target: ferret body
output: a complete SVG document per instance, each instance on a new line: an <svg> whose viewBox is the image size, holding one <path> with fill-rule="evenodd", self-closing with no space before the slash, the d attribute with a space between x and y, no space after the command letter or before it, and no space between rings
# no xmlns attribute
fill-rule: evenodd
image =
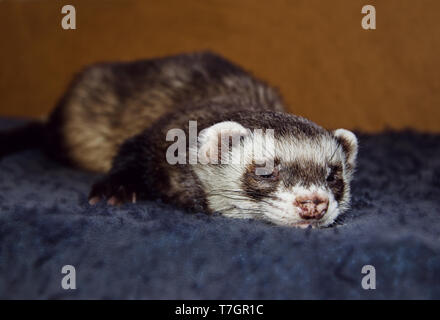
<svg viewBox="0 0 440 320"><path fill-rule="evenodd" d="M218 212L230 217L263 219L279 225L320 227L331 225L348 206L350 195L350 184L357 154L357 139L350 131L342 129L328 131L308 120L286 113L282 99L276 90L220 56L206 52L126 63L107 63L90 66L77 75L45 124L33 123L25 127L0 134L0 140L10 146L2 149L4 154L40 144L49 154L66 163L87 170L105 173L104 177L92 186L89 198L91 204L104 200L111 204L158 198L193 211ZM181 162L176 163L169 160L170 149L177 140L169 133L176 130L185 136L185 150L179 149ZM198 132L194 144L190 145L191 123L196 123ZM267 164L272 164L269 171L256 172ZM237 160L224 164L221 160L226 158ZM273 131L273 139L266 140L269 131ZM195 154L196 162L188 161Z"/></svg>

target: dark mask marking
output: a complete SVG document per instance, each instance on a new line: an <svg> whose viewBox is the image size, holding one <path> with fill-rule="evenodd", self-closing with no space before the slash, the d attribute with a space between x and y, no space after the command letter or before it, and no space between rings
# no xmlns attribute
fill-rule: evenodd
<svg viewBox="0 0 440 320"><path fill-rule="evenodd" d="M338 164L340 165L331 165L330 168L331 171L327 179L327 183L334 196L336 201L339 202L342 200L345 190L345 184L343 178L343 170L342 165Z"/></svg>
<svg viewBox="0 0 440 320"><path fill-rule="evenodd" d="M246 167L246 170L241 179L242 184L242 188L247 195L253 200L258 201L268 197L274 192L275 192L279 183L279 173L277 172L272 176L265 176L267 177L257 175L256 172L257 167L263 167L254 163L253 163ZM276 160L274 161L275 167L280 162Z"/></svg>

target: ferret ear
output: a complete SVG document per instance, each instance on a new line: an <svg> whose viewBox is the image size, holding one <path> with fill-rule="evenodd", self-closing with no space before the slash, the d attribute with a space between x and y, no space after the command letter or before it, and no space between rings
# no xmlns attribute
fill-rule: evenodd
<svg viewBox="0 0 440 320"><path fill-rule="evenodd" d="M338 129L334 131L333 130L333 134L338 142L339 142L344 152L346 159L347 168L350 170L355 168L357 155L358 151L358 141L356 136L351 131L344 129Z"/></svg>
<svg viewBox="0 0 440 320"><path fill-rule="evenodd" d="M212 164L225 163L226 157L228 155L231 148L239 144L241 137L248 136L249 131L239 123L231 121L226 121L217 123L201 131L198 140L198 148L199 162L203 164Z"/></svg>

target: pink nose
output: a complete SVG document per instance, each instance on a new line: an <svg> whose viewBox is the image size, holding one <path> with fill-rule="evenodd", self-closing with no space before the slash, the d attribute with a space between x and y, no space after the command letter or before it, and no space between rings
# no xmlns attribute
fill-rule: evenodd
<svg viewBox="0 0 440 320"><path fill-rule="evenodd" d="M294 206L300 209L300 217L307 220L310 219L314 219L318 220L322 218L327 211L329 202L328 198L324 196L321 196L315 193L303 196L297 196L294 202Z"/></svg>

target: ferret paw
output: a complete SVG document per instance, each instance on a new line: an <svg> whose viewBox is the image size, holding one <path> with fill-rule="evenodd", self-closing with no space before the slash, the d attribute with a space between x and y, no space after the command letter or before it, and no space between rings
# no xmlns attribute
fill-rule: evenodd
<svg viewBox="0 0 440 320"><path fill-rule="evenodd" d="M107 204L112 205L120 205L127 202L136 203L137 195L135 189L132 185L126 185L117 181L116 179L106 178L100 181L99 181L92 186L88 199L90 205L94 205L103 200L107 200Z"/></svg>

